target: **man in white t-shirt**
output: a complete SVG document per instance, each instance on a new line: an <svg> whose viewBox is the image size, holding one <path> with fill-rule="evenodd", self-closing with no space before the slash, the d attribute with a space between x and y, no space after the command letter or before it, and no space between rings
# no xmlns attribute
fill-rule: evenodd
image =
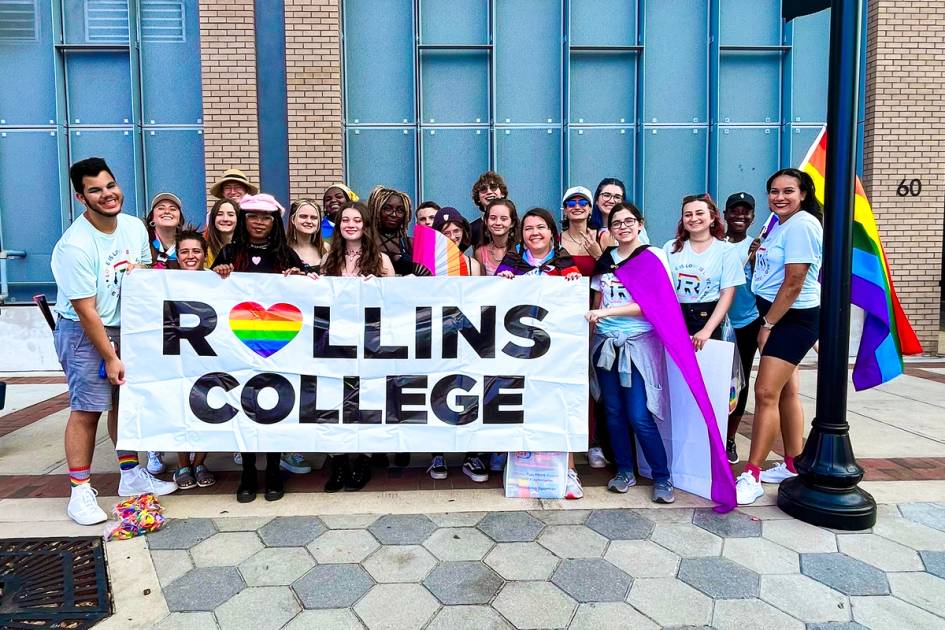
<svg viewBox="0 0 945 630"><path fill-rule="evenodd" d="M67 514L78 524L90 525L107 520L107 514L98 506L90 480L90 469L98 422L103 411L108 412L108 430L113 442L117 441L117 410L118 388L124 381L124 366L119 356L120 292L123 276L137 266L148 266L151 262L147 231L139 219L122 213L123 194L107 164L100 158L89 158L72 164L70 175L76 198L86 209L63 234L53 250L51 265L58 289L55 310L58 316L54 335L56 350L68 382L71 409L65 432L65 449L72 488ZM121 476L118 495L131 496L147 493L165 495L177 489L176 484L156 479L138 465L137 452L117 451Z"/></svg>

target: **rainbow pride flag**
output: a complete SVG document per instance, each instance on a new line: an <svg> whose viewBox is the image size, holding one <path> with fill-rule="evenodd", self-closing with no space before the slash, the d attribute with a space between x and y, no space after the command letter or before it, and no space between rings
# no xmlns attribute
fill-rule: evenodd
<svg viewBox="0 0 945 630"><path fill-rule="evenodd" d="M903 373L902 355L921 354L922 348L898 299L871 206L858 176L855 183L852 266L851 302L864 310L866 315L853 372L854 387L858 391L870 388L889 381ZM813 178L819 200L823 203L827 140L825 128L811 147L800 168Z"/></svg>
<svg viewBox="0 0 945 630"><path fill-rule="evenodd" d="M415 226L413 238L413 262L427 268L433 276L466 276L470 275L466 258L454 243L448 237L433 229L419 224Z"/></svg>
<svg viewBox="0 0 945 630"><path fill-rule="evenodd" d="M261 357L266 358L279 351L293 339L301 329L303 321L302 312L292 304L278 303L266 308L255 302L242 302L232 308L229 317L229 324L236 337L250 349Z"/></svg>

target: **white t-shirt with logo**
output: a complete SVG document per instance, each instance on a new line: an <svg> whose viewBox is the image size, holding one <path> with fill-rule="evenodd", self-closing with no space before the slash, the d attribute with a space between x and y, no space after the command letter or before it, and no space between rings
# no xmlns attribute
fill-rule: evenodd
<svg viewBox="0 0 945 630"><path fill-rule="evenodd" d="M114 233L106 234L96 229L83 215L75 220L58 241L52 253L51 266L58 289L55 311L64 318L77 321L78 317L70 301L95 296L96 309L105 327L120 326L120 289L125 272L130 265L146 265L152 263L146 228L140 219L126 214L117 214L117 225Z"/></svg>
<svg viewBox="0 0 945 630"><path fill-rule="evenodd" d="M731 244L714 238L709 247L700 254L694 251L689 240L684 241L682 249L678 252L672 254L673 240L668 241L663 247L668 258L675 290L680 303L705 303L719 300L721 290L745 284L745 275L736 250Z"/></svg>
<svg viewBox="0 0 945 630"><path fill-rule="evenodd" d="M602 294L600 308L609 308L635 304L631 294L613 273L610 272L593 276L590 285L592 290ZM600 334L611 336L621 334L633 336L652 330L652 326L645 316L635 316L609 317L603 318L597 322L596 329ZM649 249L661 260L669 278L670 274L669 264L663 251L656 248ZM622 261L615 247L610 253L615 263Z"/></svg>
<svg viewBox="0 0 945 630"><path fill-rule="evenodd" d="M819 221L807 211L798 211L785 222L777 224L761 244L756 253L752 289L756 295L768 301L773 302L784 281L786 264L809 264L800 293L791 308L812 308L820 305L820 285L819 278L822 256L823 229Z"/></svg>

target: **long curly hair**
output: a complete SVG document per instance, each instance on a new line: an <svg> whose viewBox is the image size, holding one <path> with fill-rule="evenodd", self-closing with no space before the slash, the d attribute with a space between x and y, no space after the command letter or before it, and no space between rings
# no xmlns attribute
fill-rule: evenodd
<svg viewBox="0 0 945 630"><path fill-rule="evenodd" d="M404 205L405 212L400 224L397 229L399 234L406 235L407 229L413 216L412 205L409 197L406 193L392 189L380 186L376 186L371 192L368 198L367 207L372 216L375 228L379 227L381 208L393 197L399 197Z"/></svg>
<svg viewBox="0 0 945 630"><path fill-rule="evenodd" d="M689 240L690 234L685 230L682 216L683 210L687 204L697 201L705 202L710 212L710 232L711 236L718 240L724 240L725 234L725 227L718 207L712 198L708 193L694 195L688 195L683 198L674 243L673 241L672 253L677 253L681 250L685 241Z"/></svg>
<svg viewBox="0 0 945 630"><path fill-rule="evenodd" d="M363 220L363 231L361 239L361 253L359 267L360 275L364 276L369 275L380 276L384 273L381 252L378 245L372 214L366 205L360 202L350 202L342 206L337 216L336 232L330 242L329 250L321 265L321 274L328 276L341 276L345 268L345 257L347 242L342 233L341 228L342 220L346 210L356 210Z"/></svg>
<svg viewBox="0 0 945 630"><path fill-rule="evenodd" d="M223 235L216 227L215 221L223 205L229 205L233 207L238 221L240 213L240 207L238 203L229 199L223 198L215 201L209 213L204 235L206 239L208 256L216 256L227 243Z"/></svg>
<svg viewBox="0 0 945 630"><path fill-rule="evenodd" d="M266 250L274 254L276 263L275 271L282 272L293 267L290 250L286 237L285 229L279 213L273 213L272 227L267 238ZM247 271L250 267L249 262L254 253L250 246L251 242L246 223L246 211L240 211L237 216L237 222L232 243L235 253L233 265L235 271Z"/></svg>
<svg viewBox="0 0 945 630"><path fill-rule="evenodd" d="M499 174L493 171L488 171L481 174L473 185L471 191L471 198L475 206L482 211L486 210L480 204L479 193L488 186L494 187L498 187L503 198L508 197L508 190L507 185L503 177Z"/></svg>

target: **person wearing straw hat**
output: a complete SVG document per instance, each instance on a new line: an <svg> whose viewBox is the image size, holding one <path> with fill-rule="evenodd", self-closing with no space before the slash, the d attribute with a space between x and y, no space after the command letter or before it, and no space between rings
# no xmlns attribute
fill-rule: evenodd
<svg viewBox="0 0 945 630"><path fill-rule="evenodd" d="M229 199L238 202L244 195L255 195L259 192L258 187L252 184L244 173L240 169L232 168L226 170L218 181L209 189L212 196L218 199Z"/></svg>

